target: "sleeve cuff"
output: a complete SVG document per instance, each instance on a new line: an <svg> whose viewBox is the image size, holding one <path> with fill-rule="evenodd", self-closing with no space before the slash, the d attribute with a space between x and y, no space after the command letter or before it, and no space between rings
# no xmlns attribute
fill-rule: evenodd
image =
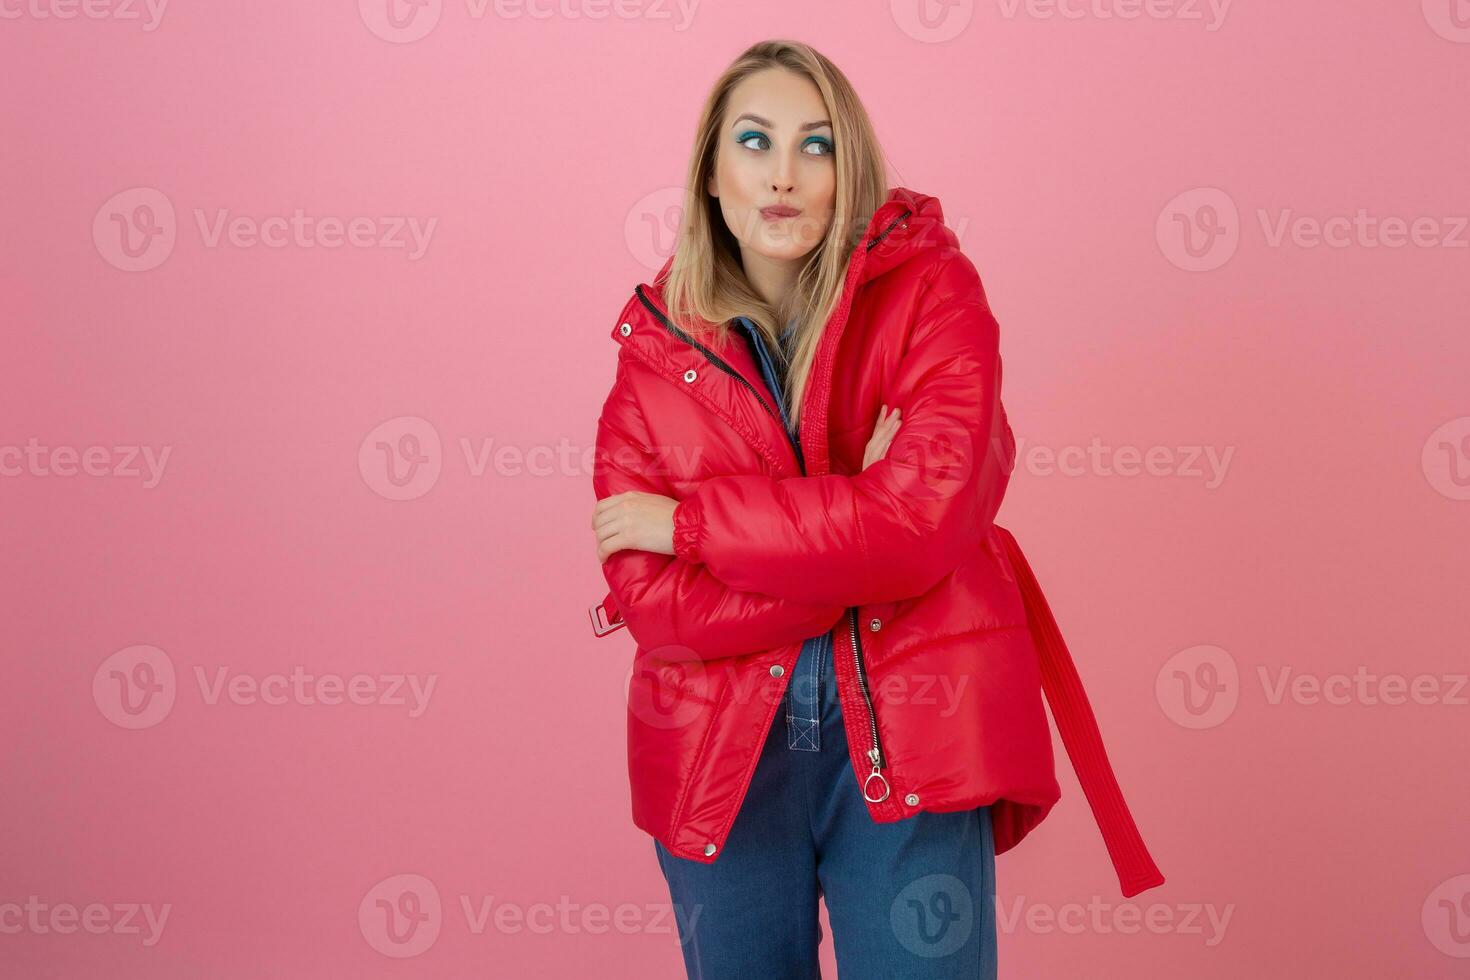
<svg viewBox="0 0 1470 980"><path fill-rule="evenodd" d="M676 557L693 564L701 564L700 549L701 526L698 496L692 495L677 503L673 513L673 546Z"/></svg>

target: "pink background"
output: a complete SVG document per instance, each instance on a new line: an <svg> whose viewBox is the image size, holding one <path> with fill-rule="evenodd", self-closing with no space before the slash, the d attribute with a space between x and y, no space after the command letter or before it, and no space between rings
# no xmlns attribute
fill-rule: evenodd
<svg viewBox="0 0 1470 980"><path fill-rule="evenodd" d="M585 610L605 589L593 552L588 454L614 365L613 317L671 244L652 233L682 180L698 106L718 71L750 41L780 35L811 41L847 71L872 113L898 183L939 197L1002 322L1006 404L1023 453L1001 518L1029 553L1082 671L1127 798L1169 883L1125 902L1058 739L1062 802L1034 836L998 860L1002 977L1454 977L1470 969L1470 797L1465 781L1470 439L1467 182L1470 8L1437 1L1238 4L1219 14L1185 0L1125 19L1123 0L1048 6L871 4L701 3L693 10L631 1L628 18L573 0L539 18L435 0L394 29L380 4L169 4L160 20L74 16L61 0L15 0L0 28L6 231L0 240L3 669L0 691L0 906L37 900L51 914L100 902L101 934L43 932L0 914L0 977L682 977L651 840L630 824L623 738L629 635L593 638ZM392 674L435 680L426 708L214 694L219 675L260 683L298 667L314 675L367 676L387 701ZM257 221L298 210L366 227L357 246L296 236L273 248L206 235L220 210ZM1282 214L1321 221L1364 212L1421 224L1427 244L1390 247L1357 230L1339 247L1272 233ZM1355 684L1338 705L1275 689L1280 677L1325 681L1361 670L1433 686L1426 703L1384 704L1385 685ZM1033 453L1090 444L1156 452L1154 474L1118 475L1112 454L1064 474ZM429 916L410 945L385 940L373 899L409 883ZM495 924L500 904L628 911L624 930L554 913L547 928ZM435 222L425 251L374 246L390 215ZM390 481L377 443L413 450L424 458L404 488ZM155 944L122 920L130 902L171 909ZM142 256L128 258L112 214L145 217L155 205ZM1183 245L1182 224L1225 232L1198 256ZM147 471L128 446L169 453L159 480ZM141 717L118 684L155 684ZM1232 454L1215 480L1201 453Z"/></svg>

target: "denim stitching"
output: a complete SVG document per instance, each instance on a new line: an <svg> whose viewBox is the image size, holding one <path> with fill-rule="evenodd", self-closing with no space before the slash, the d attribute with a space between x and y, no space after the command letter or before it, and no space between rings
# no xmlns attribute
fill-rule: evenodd
<svg viewBox="0 0 1470 980"><path fill-rule="evenodd" d="M811 646L810 654L814 661L808 671L809 678L812 682L812 697L811 712L815 718L796 718L788 708L788 748L809 751L820 751L821 743L820 737L824 691L823 678L827 653L830 649L830 633L808 639Z"/></svg>
<svg viewBox="0 0 1470 980"><path fill-rule="evenodd" d="M796 750L817 751L819 747L816 740L815 727L819 720L795 716L788 702L788 748ZM816 664L808 668L807 675L820 668L820 656ZM793 685L803 683L804 679L800 676L793 677ZM819 689L813 696L820 699ZM808 652L819 653L819 648Z"/></svg>

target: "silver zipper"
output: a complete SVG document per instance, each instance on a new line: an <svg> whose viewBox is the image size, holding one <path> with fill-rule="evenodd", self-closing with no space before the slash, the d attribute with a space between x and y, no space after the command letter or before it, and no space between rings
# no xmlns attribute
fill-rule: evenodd
<svg viewBox="0 0 1470 980"><path fill-rule="evenodd" d="M850 607L850 625L855 671L868 716L871 744L867 754L872 769L863 784L863 794L868 803L880 803L887 799L890 793L889 783L881 771L884 766L874 709L866 679L858 630L857 607ZM881 786L881 795L874 797L869 789L875 779Z"/></svg>
<svg viewBox="0 0 1470 980"><path fill-rule="evenodd" d="M851 636L855 671L860 692L866 708L870 735L870 747L866 753L871 766L871 771L863 783L863 794L866 801L874 804L884 802L889 796L892 788L882 772L884 765L875 712L868 686L862 656L858 627L858 607L849 607ZM870 251L896 227L900 225L911 213L911 209L905 209L902 214L891 221L883 231L868 242L866 248ZM869 791L875 780L881 786L881 795L873 796Z"/></svg>

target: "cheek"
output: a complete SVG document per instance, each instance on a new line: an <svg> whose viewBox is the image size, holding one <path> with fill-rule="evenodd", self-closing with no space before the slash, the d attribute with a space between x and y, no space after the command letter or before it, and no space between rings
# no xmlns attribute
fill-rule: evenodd
<svg viewBox="0 0 1470 980"><path fill-rule="evenodd" d="M835 172L830 168L826 168L821 174L813 179L812 198L814 208L829 217L835 205Z"/></svg>
<svg viewBox="0 0 1470 980"><path fill-rule="evenodd" d="M760 225L752 215L760 196L762 177L750 163L722 157L717 163L717 170L720 195L719 206L727 225L740 241L748 241Z"/></svg>
<svg viewBox="0 0 1470 980"><path fill-rule="evenodd" d="M819 238L824 235L832 220L832 212L835 205L835 173L832 167L813 168L814 172L807 176L808 192L805 196L807 206L814 215L820 216L822 226L816 230Z"/></svg>
<svg viewBox="0 0 1470 980"><path fill-rule="evenodd" d="M758 179L753 166L735 155L722 152L717 162L717 170L721 197L727 199L727 207L745 207L753 200L752 181Z"/></svg>

